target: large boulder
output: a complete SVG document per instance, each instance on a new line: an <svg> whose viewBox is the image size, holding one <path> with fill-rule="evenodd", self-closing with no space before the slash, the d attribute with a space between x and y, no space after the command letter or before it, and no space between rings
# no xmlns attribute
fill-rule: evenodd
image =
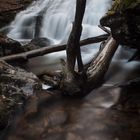
<svg viewBox="0 0 140 140"><path fill-rule="evenodd" d="M5 128L8 123L9 119L11 115L18 107L22 105L26 98L34 94L37 90L41 90L41 83L37 77L32 73L31 73L19 68L15 68L10 65L9 65L3 61L0 61L0 129L1 129Z"/></svg>
<svg viewBox="0 0 140 140"><path fill-rule="evenodd" d="M118 3L118 0L116 0L111 9L100 21L100 23L102 26L106 26L111 28L112 34L115 39L121 44L130 46L136 48L140 49L139 45L140 43L140 13L139 15L140 7L140 0L120 0Z"/></svg>
<svg viewBox="0 0 140 140"><path fill-rule="evenodd" d="M4 35L0 34L0 56L4 56L13 54L20 53L26 51L24 49L19 42L8 37Z"/></svg>

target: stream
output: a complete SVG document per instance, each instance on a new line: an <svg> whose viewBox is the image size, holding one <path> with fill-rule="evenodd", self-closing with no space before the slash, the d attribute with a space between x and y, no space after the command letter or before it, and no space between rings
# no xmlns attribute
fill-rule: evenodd
<svg viewBox="0 0 140 140"><path fill-rule="evenodd" d="M119 98L123 91L123 90L115 85L137 77L140 73L140 63L135 61L131 62L126 62L132 55L133 50L131 51L124 47L119 46L119 48L114 57L104 80L104 84L100 87L94 90L83 99L69 99L62 97L57 94L53 95L44 92L40 93L26 105L24 113L19 113L13 122L12 125L5 134L4 139L9 140L140 140L140 119L139 114L124 112L118 109L111 107L118 102ZM41 15L42 19L39 37L45 37L49 39L52 45L55 44L66 43L71 29L71 28L74 17L75 9L75 0L39 0L33 2L27 9L18 13L14 21L9 25L10 29L8 36L23 43L24 42L28 42L35 36L35 23L38 15ZM83 30L81 38L82 39L99 35L104 33L101 29L97 27L99 20L105 13L110 6L111 0L87 0L87 5L83 22ZM54 70L61 69L60 60L61 58L65 59L65 50L60 52L51 54L41 57L30 59L26 66L27 70L31 71L36 74L43 72L45 69L50 70ZM99 50L99 44L85 46L81 50L84 64L88 63ZM128 94L132 94L135 92L139 93L140 90L137 91L133 90Z"/></svg>

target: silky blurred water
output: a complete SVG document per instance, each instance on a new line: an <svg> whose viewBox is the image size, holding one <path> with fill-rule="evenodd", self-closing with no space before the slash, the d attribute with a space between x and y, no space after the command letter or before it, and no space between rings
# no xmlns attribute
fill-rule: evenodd
<svg viewBox="0 0 140 140"><path fill-rule="evenodd" d="M27 9L21 12L16 16L15 20L11 23L10 28L10 32L9 30L8 36L21 42L28 41L33 38L34 38L35 31L36 17L41 14L42 17L39 37L45 37L51 40L51 44L55 44L66 43L71 30L73 19L74 21L75 10L76 4L76 0L39 0L34 2L27 8ZM97 0L99 1L91 0L87 0L86 10L85 13L83 21L83 29L81 39L82 39L99 35L103 33L104 33L97 25L99 24L99 20L105 13L109 7L111 2L111 0ZM43 71L41 70L47 67L50 68L54 67L60 62L60 58L65 58L65 51L61 51L61 52L50 54L44 57L32 59L28 64L30 70L31 67L34 72ZM99 44L93 44L95 45L86 46L82 48L82 56L84 63L86 63L90 61L98 50L99 48ZM40 62L41 63L37 64L39 60ZM33 69L35 69L36 67L35 71Z"/></svg>

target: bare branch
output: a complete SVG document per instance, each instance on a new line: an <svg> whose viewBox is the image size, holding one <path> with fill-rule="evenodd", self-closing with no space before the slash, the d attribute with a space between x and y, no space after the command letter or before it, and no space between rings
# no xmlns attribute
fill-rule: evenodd
<svg viewBox="0 0 140 140"><path fill-rule="evenodd" d="M111 31L104 27L105 26L99 25L97 26L100 28L108 34L111 34Z"/></svg>

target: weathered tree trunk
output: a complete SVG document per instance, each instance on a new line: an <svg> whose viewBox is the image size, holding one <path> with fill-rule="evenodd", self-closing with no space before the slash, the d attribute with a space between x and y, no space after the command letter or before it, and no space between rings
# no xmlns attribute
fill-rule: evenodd
<svg viewBox="0 0 140 140"><path fill-rule="evenodd" d="M69 37L66 51L67 53L67 67L68 73L69 71L72 75L74 72L74 71L76 60L77 58L78 67L79 71L82 71L83 69L83 65L81 56L80 47L79 43L82 31L82 22L85 10L86 4L86 0L77 0L76 3L76 8L75 21L74 21L71 33Z"/></svg>
<svg viewBox="0 0 140 140"><path fill-rule="evenodd" d="M115 52L118 47L118 44L115 39L112 38L112 36L110 36L104 45L103 49L98 54L93 60L87 70L86 73L87 78L85 79L78 73L76 73L73 81L71 79L71 82L66 80L63 82L65 82L63 86L64 93L67 95L74 96L84 96L88 94L91 90L95 88L101 84L105 74L107 71L110 64L112 58Z"/></svg>
<svg viewBox="0 0 140 140"><path fill-rule="evenodd" d="M110 36L106 42L103 49L101 51L91 63L88 69L87 70L88 83L87 86L88 89L86 90L90 90L94 88L100 84L103 79L104 76L107 71L113 56L116 51L118 47L118 44L115 39L114 40L112 36Z"/></svg>
<svg viewBox="0 0 140 140"><path fill-rule="evenodd" d="M83 83L86 79L86 74L85 76L84 68L81 55L80 45L79 43L82 31L82 22L85 10L86 4L86 0L77 0L76 3L76 9L75 20L73 24L72 30L69 37L68 42L66 49L67 57L66 70L64 76L65 74L64 80L62 84L62 88L65 93L66 91L66 94L74 94L79 93L81 89L80 86L84 84ZM75 70L76 59L77 60L78 68L78 72L81 73L77 73ZM79 83L79 78L83 78L80 80L82 83Z"/></svg>

